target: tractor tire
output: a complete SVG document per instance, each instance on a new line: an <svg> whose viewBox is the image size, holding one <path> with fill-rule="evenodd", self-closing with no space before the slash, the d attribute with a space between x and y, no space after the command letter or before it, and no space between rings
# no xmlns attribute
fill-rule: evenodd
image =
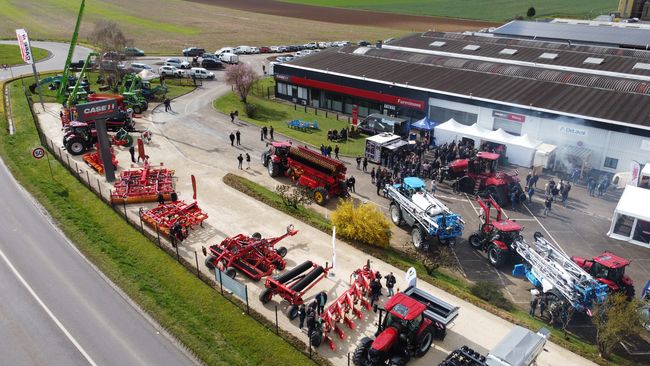
<svg viewBox="0 0 650 366"><path fill-rule="evenodd" d="M538 231L533 234L533 237L536 242L538 239L543 237L543 234L540 232Z"/></svg>
<svg viewBox="0 0 650 366"><path fill-rule="evenodd" d="M278 271L281 271L285 269L286 267L286 262L282 260L277 260L272 263Z"/></svg>
<svg viewBox="0 0 650 366"><path fill-rule="evenodd" d="M407 360L404 358L397 356L398 357L391 358L389 361L388 366L404 366L407 364Z"/></svg>
<svg viewBox="0 0 650 366"><path fill-rule="evenodd" d="M396 226L400 226L402 222L402 216L401 209L397 203L392 202L389 209L390 215L392 221Z"/></svg>
<svg viewBox="0 0 650 366"><path fill-rule="evenodd" d="M635 295L635 289L633 285L628 285L630 286L624 286L622 290L623 293L626 294L626 295L629 300L634 299Z"/></svg>
<svg viewBox="0 0 650 366"><path fill-rule="evenodd" d="M427 353L431 346L433 341L433 335L431 331L427 331L427 332L423 334L418 344L415 354L416 357L422 357Z"/></svg>
<svg viewBox="0 0 650 366"><path fill-rule="evenodd" d="M480 231L476 231L469 236L468 241L471 247L476 250L480 250L482 248L483 244L482 235Z"/></svg>
<svg viewBox="0 0 650 366"><path fill-rule="evenodd" d="M262 235L258 232L256 232L252 234L251 237L259 240L262 239Z"/></svg>
<svg viewBox="0 0 650 366"><path fill-rule="evenodd" d="M215 266L213 262L215 258L216 257L211 256L207 256L204 262L206 267L210 270L214 270L215 268Z"/></svg>
<svg viewBox="0 0 650 366"><path fill-rule="evenodd" d="M267 288L261 292L259 296L259 299L262 303L263 304L270 302L273 296L273 290L269 288Z"/></svg>
<svg viewBox="0 0 650 366"><path fill-rule="evenodd" d="M278 247L280 248L276 249L276 253L282 257L283 259L286 256L288 251L286 247Z"/></svg>
<svg viewBox="0 0 650 366"><path fill-rule="evenodd" d="M136 114L140 114L144 111L142 111L142 107L138 104L136 104L132 106L133 113Z"/></svg>
<svg viewBox="0 0 650 366"><path fill-rule="evenodd" d="M237 273L236 269L232 267L228 267L224 272L225 275L235 280Z"/></svg>
<svg viewBox="0 0 650 366"><path fill-rule="evenodd" d="M464 176L457 181L456 186L457 184L456 190L459 192L464 193L468 193L473 194L475 183L475 181L471 178L467 176Z"/></svg>
<svg viewBox="0 0 650 366"><path fill-rule="evenodd" d="M321 345L324 338L324 335L321 330L313 330L311 335L310 338L311 345L316 348L320 346Z"/></svg>
<svg viewBox="0 0 650 366"><path fill-rule="evenodd" d="M149 104L147 101L143 101L142 100L141 105L143 109L143 111L144 111L148 110Z"/></svg>
<svg viewBox="0 0 650 366"><path fill-rule="evenodd" d="M261 161L263 166L268 168L269 160L265 154L264 153L261 157Z"/></svg>
<svg viewBox="0 0 650 366"><path fill-rule="evenodd" d="M498 268L504 263L506 258L505 254L499 247L494 244L491 244L488 248L487 252L489 261L494 267Z"/></svg>
<svg viewBox="0 0 650 366"><path fill-rule="evenodd" d="M314 200L318 205L323 206L327 203L327 191L324 187L319 187L314 190L313 197Z"/></svg>
<svg viewBox="0 0 650 366"><path fill-rule="evenodd" d="M131 147L133 144L133 137L131 135L127 134L126 133L125 139L126 141L124 145L126 147Z"/></svg>
<svg viewBox="0 0 650 366"><path fill-rule="evenodd" d="M359 342L353 354L352 359L353 365L358 366L365 366L368 359L368 354L370 349L373 342L372 338L367 337L363 337Z"/></svg>
<svg viewBox="0 0 650 366"><path fill-rule="evenodd" d="M417 225L415 225L412 230L411 235L412 243L415 248L415 249L419 251L424 249L425 245L425 236L424 231L421 226Z"/></svg>
<svg viewBox="0 0 650 366"><path fill-rule="evenodd" d="M296 305L290 305L286 310L286 314L287 316L290 320L294 320L298 315L298 306Z"/></svg>
<svg viewBox="0 0 650 366"><path fill-rule="evenodd" d="M280 168L279 164L275 162L269 161L267 169L270 177L276 177L278 176L280 172Z"/></svg>
<svg viewBox="0 0 650 366"><path fill-rule="evenodd" d="M86 147L83 139L79 138L78 136L67 141L65 145L66 150L72 155L81 155L85 150L86 152Z"/></svg>

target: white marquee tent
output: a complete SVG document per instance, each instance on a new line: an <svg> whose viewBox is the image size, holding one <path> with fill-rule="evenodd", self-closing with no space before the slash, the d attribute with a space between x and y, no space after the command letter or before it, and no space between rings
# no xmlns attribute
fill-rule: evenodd
<svg viewBox="0 0 650 366"><path fill-rule="evenodd" d="M646 189L629 185L627 185L616 207L608 235L615 239L628 241L628 242L650 248L650 210L648 210L647 203L650 202L650 189Z"/></svg>

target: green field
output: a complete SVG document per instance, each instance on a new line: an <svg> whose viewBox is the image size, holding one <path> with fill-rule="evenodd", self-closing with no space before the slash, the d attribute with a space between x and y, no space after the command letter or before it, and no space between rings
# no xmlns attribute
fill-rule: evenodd
<svg viewBox="0 0 650 366"><path fill-rule="evenodd" d="M21 57L20 48L16 45L0 44L0 65L6 64L11 66L20 64L24 64ZM48 56L48 52L44 49L32 47L33 56L36 61L41 60Z"/></svg>
<svg viewBox="0 0 650 366"><path fill-rule="evenodd" d="M599 14L617 10L618 0L546 0L538 2L532 1L525 2L517 0L371 0L282 0L288 2L322 6L359 9L385 12L435 16L492 21L501 21L512 19L518 15L525 16L528 8L532 6L536 8L536 18L560 16L564 17L581 18L594 17Z"/></svg>

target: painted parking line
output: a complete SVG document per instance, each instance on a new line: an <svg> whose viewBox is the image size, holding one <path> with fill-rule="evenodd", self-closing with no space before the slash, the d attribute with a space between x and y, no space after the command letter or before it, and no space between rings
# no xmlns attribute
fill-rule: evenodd
<svg viewBox="0 0 650 366"><path fill-rule="evenodd" d="M548 237L564 255L568 257L568 255L555 239L537 217L533 213L523 202L522 205L530 214L534 219L540 226L544 231Z"/></svg>

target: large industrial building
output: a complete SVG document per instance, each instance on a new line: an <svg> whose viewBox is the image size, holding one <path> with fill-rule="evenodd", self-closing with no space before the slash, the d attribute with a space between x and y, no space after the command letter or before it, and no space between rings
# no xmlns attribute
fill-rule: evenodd
<svg viewBox="0 0 650 366"><path fill-rule="evenodd" d="M560 160L570 159L573 166L581 159L589 167L608 172L627 171L632 160L648 162L650 154L650 51L571 44L567 42L514 39L486 34L470 34L427 32L411 35L372 47L347 46L324 51L275 66L276 97L302 104L351 114L355 105L361 117L374 113L390 114L415 121L426 117L438 125L453 119L456 126L474 126L473 131L497 131L493 141L507 145L509 141L524 142L529 148L561 151ZM531 166L533 158L525 157L518 165ZM454 138L460 139L465 137L460 129Z"/></svg>

